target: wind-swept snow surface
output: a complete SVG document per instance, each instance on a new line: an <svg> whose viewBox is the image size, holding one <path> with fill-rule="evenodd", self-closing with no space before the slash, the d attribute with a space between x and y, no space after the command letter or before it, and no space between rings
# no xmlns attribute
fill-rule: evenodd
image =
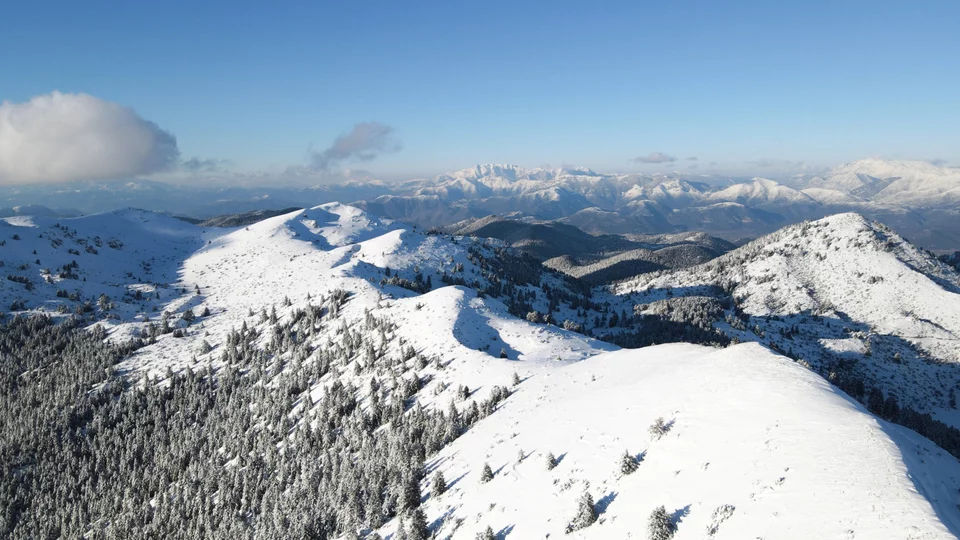
<svg viewBox="0 0 960 540"><path fill-rule="evenodd" d="M677 527L676 538L800 538L952 538L960 526L956 502L960 465L944 451L909 430L880 421L816 375L753 343L720 350L678 344L605 354L539 374L521 383L499 411L429 460L428 469L440 471L452 486L442 495L429 494L425 505L428 522L438 522L439 537L470 538L488 526L508 538L562 537L583 492L590 492L600 516L596 523L572 535L576 538L645 538L646 519L657 506L664 505ZM625 451L639 463L634 473L626 475L620 469ZM659 439L646 429L662 416L668 429ZM484 484L479 480L484 462L494 470L494 479ZM558 458L556 467L549 471L544 459L549 452Z"/></svg>

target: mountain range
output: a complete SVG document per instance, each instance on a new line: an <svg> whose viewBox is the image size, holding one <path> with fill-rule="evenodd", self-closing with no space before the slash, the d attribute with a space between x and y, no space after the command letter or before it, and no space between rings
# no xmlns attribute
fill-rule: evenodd
<svg viewBox="0 0 960 540"><path fill-rule="evenodd" d="M256 210L311 206L332 201L346 201L379 215L430 228L493 215L540 220L557 220L593 234L656 234L701 231L733 241L764 234L798 221L851 211L883 222L921 247L938 250L957 250L960 243L960 169L916 161L866 159L841 165L823 174L796 176L780 180L680 173L646 175L601 173L584 168L525 168L512 165L481 165L424 179L390 182L365 177L336 184L321 184L309 187L224 187L199 183L187 186L140 180L0 188L0 205L43 205L65 215L106 211L127 205L201 219Z"/></svg>
<svg viewBox="0 0 960 540"><path fill-rule="evenodd" d="M7 341L42 330L22 328L27 317L44 316L78 328L76 343L60 336L53 347L69 366L62 381L51 363L31 364L20 348L3 345L5 402L16 419L1 414L5 471L0 506L16 509L0 525L11 538L48 530L37 507L76 509L72 519L57 522L63 536L124 534L268 535L357 538L624 537L660 526L680 538L950 538L960 533L956 494L960 488L960 420L955 397L960 378L960 274L887 227L851 212L792 225L738 247L704 235L596 239L603 249L663 251L680 245L715 251L708 259L690 258L618 281L585 281L540 263L566 242L588 254L602 251L570 225L497 218L465 222L448 232L415 228L354 206L332 203L275 215L235 216L203 226L158 213L130 208L76 218L14 216L0 221L0 259L8 279L0 281ZM516 168L499 168L447 178L462 191L511 190L538 183ZM782 200L802 191L759 181L698 192ZM92 470L69 489L40 489L55 469ZM68 359L101 343L115 360L86 368ZM537 257L523 251L528 239L547 238ZM77 450L57 455L44 450L52 439ZM162 411L180 430L167 433L155 420ZM56 401L73 394L79 401L69 406Z"/></svg>

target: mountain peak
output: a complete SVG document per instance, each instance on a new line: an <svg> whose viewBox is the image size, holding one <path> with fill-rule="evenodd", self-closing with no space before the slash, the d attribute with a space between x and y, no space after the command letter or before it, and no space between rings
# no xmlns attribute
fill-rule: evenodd
<svg viewBox="0 0 960 540"><path fill-rule="evenodd" d="M836 167L830 171L829 175L853 174L866 175L880 179L900 177L913 179L925 175L940 176L951 172L949 168L937 166L925 161L915 160L895 160L880 158L868 158L847 163Z"/></svg>

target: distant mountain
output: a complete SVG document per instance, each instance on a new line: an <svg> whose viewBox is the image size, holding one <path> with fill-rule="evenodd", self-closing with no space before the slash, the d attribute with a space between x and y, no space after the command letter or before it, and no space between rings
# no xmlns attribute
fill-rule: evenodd
<svg viewBox="0 0 960 540"><path fill-rule="evenodd" d="M956 208L960 200L960 169L936 166L923 161L897 161L877 159L868 159L852 162L835 168L825 175L811 178L805 181L806 187L830 189L853 196L865 201L914 208Z"/></svg>
<svg viewBox="0 0 960 540"><path fill-rule="evenodd" d="M732 239L763 234L805 219L815 219L839 212L852 211L886 221L898 231L925 246L939 250L960 247L960 170L923 163L872 159L845 164L822 176L796 177L785 183L763 178L742 179L676 174L666 175L606 174L586 169L527 169L510 165L485 165L404 184L391 194L359 203L364 207L387 216L430 227L491 214L519 214L541 220L560 220L593 234L615 234L702 231Z"/></svg>
<svg viewBox="0 0 960 540"><path fill-rule="evenodd" d="M595 256L608 252L619 252L638 247L640 245L617 235L606 235L596 236L588 234L573 226L555 222L510 219L493 216L483 218L466 220L444 228L449 234L487 238L495 238L514 248L524 251L542 260L564 255L583 256L587 255Z"/></svg>
<svg viewBox="0 0 960 540"><path fill-rule="evenodd" d="M733 248L729 242L701 233L687 233L663 235L636 235L629 237L608 234L592 235L570 225L554 221L537 221L530 219L510 219L494 216L467 220L444 228L449 234L498 239L510 247L529 254L542 261L545 266L592 284L606 283L643 273L668 268L680 268L705 262Z"/></svg>
<svg viewBox="0 0 960 540"><path fill-rule="evenodd" d="M844 164L822 175L793 177L779 182L771 179L682 174L608 174L584 168L528 168L503 164L488 164L420 179L392 183L366 177L308 187L229 187L201 184L186 186L139 180L0 188L0 205L11 206L34 204L75 209L87 213L105 211L123 205L203 219L272 208L307 207L334 201L347 201L374 214L429 228L495 215L528 217L537 220L558 220L592 234L651 234L701 231L731 240L762 235L805 219L818 219L832 214L853 211L884 222L915 243L929 249L950 250L960 249L960 169L935 166L925 162L870 159Z"/></svg>
<svg viewBox="0 0 960 540"><path fill-rule="evenodd" d="M202 227L236 227L249 225L263 220L269 218L290 213L302 209L298 207L290 207L285 209L275 210L259 210L237 214L233 214L218 216L201 221L196 224Z"/></svg>
<svg viewBox="0 0 960 540"><path fill-rule="evenodd" d="M80 211L65 209L52 209L42 205L35 205L21 205L10 208L0 208L0 218L4 217L25 216L56 217L75 217L80 215Z"/></svg>

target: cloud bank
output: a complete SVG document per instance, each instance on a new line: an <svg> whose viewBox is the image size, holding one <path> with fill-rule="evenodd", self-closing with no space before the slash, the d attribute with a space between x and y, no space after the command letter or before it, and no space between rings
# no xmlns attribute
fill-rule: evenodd
<svg viewBox="0 0 960 540"><path fill-rule="evenodd" d="M56 91L21 103L3 102L0 106L0 185L50 183L91 179L113 179L159 172L176 166L180 157L176 138L153 123L142 118L132 109L85 94L61 93Z"/></svg>
<svg viewBox="0 0 960 540"><path fill-rule="evenodd" d="M392 127L375 122L357 123L349 132L337 137L331 146L321 152L313 152L310 159L312 168L318 171L328 171L344 163L351 162L368 162L383 154L396 152L402 149L402 145L395 135Z"/></svg>
<svg viewBox="0 0 960 540"><path fill-rule="evenodd" d="M636 163L650 164L671 163L677 161L676 157L660 152L653 152L648 155L634 158L632 161Z"/></svg>

